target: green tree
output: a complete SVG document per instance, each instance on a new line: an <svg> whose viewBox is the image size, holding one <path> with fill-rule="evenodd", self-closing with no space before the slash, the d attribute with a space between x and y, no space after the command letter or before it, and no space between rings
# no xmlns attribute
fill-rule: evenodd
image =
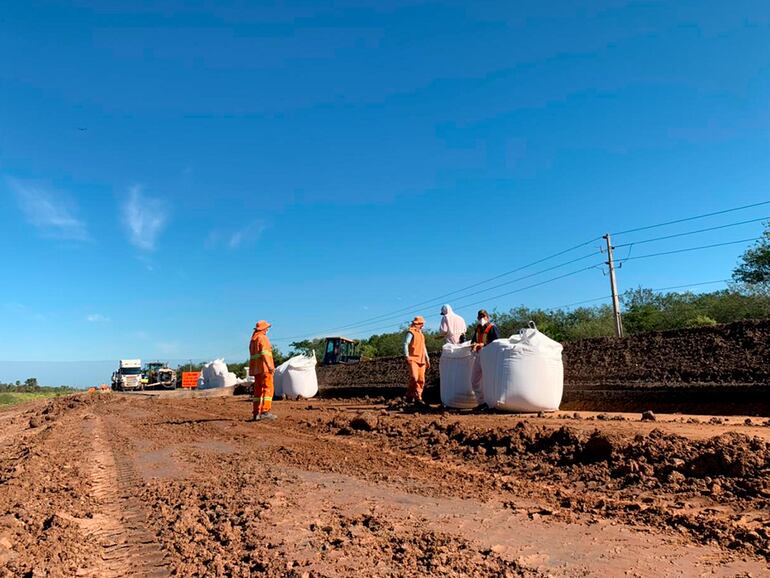
<svg viewBox="0 0 770 578"><path fill-rule="evenodd" d="M323 358L325 353L325 339L320 338L309 340L303 340L290 343L291 350L288 357L292 357L299 354L310 355L314 352L319 363Z"/></svg>
<svg viewBox="0 0 770 578"><path fill-rule="evenodd" d="M755 292L765 294L770 294L770 223L768 223L762 236L754 245L745 251L733 273L733 280L750 293Z"/></svg>
<svg viewBox="0 0 770 578"><path fill-rule="evenodd" d="M717 325L717 321L712 318L705 315L700 314L689 320L686 324L687 327L708 327Z"/></svg>

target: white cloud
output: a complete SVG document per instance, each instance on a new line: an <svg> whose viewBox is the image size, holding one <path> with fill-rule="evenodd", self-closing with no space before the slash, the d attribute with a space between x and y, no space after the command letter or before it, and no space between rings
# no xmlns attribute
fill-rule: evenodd
<svg viewBox="0 0 770 578"><path fill-rule="evenodd" d="M107 322L111 320L107 317L103 315L97 313L93 313L86 316L86 320L92 323Z"/></svg>
<svg viewBox="0 0 770 578"><path fill-rule="evenodd" d="M206 248L212 248L220 245L224 245L231 250L235 250L241 247L257 240L267 227L260 221L256 221L240 229L224 231L220 230L212 230L209 234L205 242Z"/></svg>
<svg viewBox="0 0 770 578"><path fill-rule="evenodd" d="M19 207L29 223L36 227L43 235L56 238L78 241L89 241L90 237L85 223L76 216L73 203L60 193L56 193L34 184L9 178L8 181L15 194Z"/></svg>
<svg viewBox="0 0 770 578"><path fill-rule="evenodd" d="M157 239L167 222L167 212L166 205L160 199L144 196L141 187L135 186L130 189L128 197L122 208L123 221L129 234L129 241L138 248L145 251L151 251L155 249Z"/></svg>

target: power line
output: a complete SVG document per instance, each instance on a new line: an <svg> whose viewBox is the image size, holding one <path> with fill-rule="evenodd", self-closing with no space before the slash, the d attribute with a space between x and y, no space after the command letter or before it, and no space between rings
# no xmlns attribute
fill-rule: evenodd
<svg viewBox="0 0 770 578"><path fill-rule="evenodd" d="M599 237L572 247L525 265L480 282L475 283L464 288L387 313L376 316L354 323L327 329L324 333L346 330L372 325L380 322L412 311L419 307L432 306L443 303L446 298L461 293L467 289L476 287L538 264L597 241ZM508 281L458 297L460 299L476 295L518 282L589 258L602 253L598 250L592 253ZM306 338L312 334L299 335L280 338L282 340Z"/></svg>
<svg viewBox="0 0 770 578"><path fill-rule="evenodd" d="M482 300L457 306L457 310L462 310L543 285L595 268L601 264L596 264L568 273L498 295L486 298ZM728 242L701 246L651 254L634 256L619 260L619 264L631 260L657 257L741 243L759 239L751 238ZM367 328L369 326L396 316L396 314L381 317L378 321L364 322L336 328L328 331L334 331L349 328L359 328L348 334L353 335L378 331L384 329L401 326L404 322L393 323L377 328ZM598 253L596 252L522 277L505 283L459 297L459 299L463 299L528 278L582 260ZM305 334L300 336L275 338L274 341L287 341L291 339L311 338L315 334ZM677 285L668 289L678 288Z"/></svg>
<svg viewBox="0 0 770 578"><path fill-rule="evenodd" d="M578 249L602 239L598 237L579 244L511 270L472 284L451 292L396 310L392 312L379 315L362 321L357 323L331 329L330 331L334 331L357 326L367 322L391 317L395 314L412 310L417 307L423 306L429 303L445 299L468 290L501 278L544 262ZM576 260L565 263L559 266L563 266L592 255L588 255ZM507 283L516 282L514 280Z"/></svg>
<svg viewBox="0 0 770 578"><path fill-rule="evenodd" d="M601 297L594 298L548 308L544 308L541 310L548 311L567 308L574 306L598 301L610 298L610 296L603 296ZM402 322L397 324L393 323L386 326L382 326L376 329L358 331L350 333L350 335L357 335L363 333L367 333L370 331L375 334L380 331L392 328L399 328L406 323ZM472 307L474 305L460 306L457 310L458 311L462 310L468 307ZM438 316L428 316L429 320Z"/></svg>
<svg viewBox="0 0 770 578"><path fill-rule="evenodd" d="M747 220L711 227L680 233L647 239L617 245L613 245L615 249L641 244L692 235L715 230L723 229L731 227L763 221L770 219L770 217L762 217L762 218Z"/></svg>
<svg viewBox="0 0 770 578"><path fill-rule="evenodd" d="M634 228L612 233L613 237L634 232L642 231L674 224L686 222L703 218L725 214L746 209L770 204L770 200L761 202L723 210L694 216L660 223L641 227Z"/></svg>
<svg viewBox="0 0 770 578"><path fill-rule="evenodd" d="M533 288L537 287L568 277L596 268L598 265L591 265L547 280L533 284L508 292L492 297L490 297L484 300L459 306L463 308L471 307L491 301L517 293Z"/></svg>
<svg viewBox="0 0 770 578"><path fill-rule="evenodd" d="M452 297L460 299L479 294L538 275L592 256L599 252L588 255L515 279L465 295L457 296L461 293L467 291L560 256L600 240L601 236L573 246L532 262L445 294L385 313L364 319L360 321L326 330L325 333L366 327L408 312L412 311L416 308L425 306ZM693 216L617 232L612 234L614 236L656 228L724 214L770 204L770 200L761 202ZM683 236L759 221L764 219L755 219L688 232L639 241L635 243L628 243L617 246L618 248ZM647 255L628 257L617 262L622 263L629 260L652 257L707 248L739 243L744 241L726 243ZM303 339L313 335L305 334L280 338L275 340Z"/></svg>
<svg viewBox="0 0 770 578"><path fill-rule="evenodd" d="M663 288L651 289L651 291L656 292L682 288L686 288L721 283L727 283L731 281L730 279L721 279L723 280L718 280L687 284L665 287Z"/></svg>
<svg viewBox="0 0 770 578"><path fill-rule="evenodd" d="M650 254L633 256L628 257L619 261L619 263L623 263L627 261L656 257L693 251L724 246L738 244L757 240L763 237L755 237L753 238L744 239L733 241L713 244L694 247Z"/></svg>
<svg viewBox="0 0 770 578"><path fill-rule="evenodd" d="M611 299L612 295L605 295L603 296L545 308L538 308L544 311L553 311L604 300ZM687 288L720 283L726 283L730 281L729 279L717 280L685 284L651 289L649 291L658 292L682 288ZM399 323L392 323L385 326L381 326L375 329L356 331L349 334L351 335L357 335L370 332L374 335L381 331L389 329L397 329L406 323L401 322ZM459 306L457 312L474 306L474 304ZM433 318L437 316L428 316L428 318Z"/></svg>
<svg viewBox="0 0 770 578"><path fill-rule="evenodd" d="M540 275L547 272L581 261L596 255L600 254L600 250L596 252L532 273L509 281L457 297L455 299L462 299L480 294L505 286ZM420 305L427 306L435 306L444 303L443 299L438 298L436 299L424 302ZM336 330L359 327L372 324L370 322L361 322L337 328ZM393 314L395 315L384 316L382 320L393 317L397 315L401 316L403 314ZM408 309L411 311L417 306Z"/></svg>
<svg viewBox="0 0 770 578"><path fill-rule="evenodd" d="M724 279L720 280L716 280L678 285L651 289L649 291L658 292L676 289L694 287L720 283L726 283L730 281L729 279ZM544 311L551 311L559 309L564 309L575 306L604 300L611 299L612 295L605 295L603 296L545 308L540 308ZM375 330L371 330L373 333L395 327L400 327L404 322L396 324L393 323L379 328ZM457 308L458 311L472 307L476 304L468 304ZM365 330L352 333L353 336L361 333L366 333L370 330ZM575 274L594 267L589 267L579 271L568 274L570 275ZM431 318L436 316L428 316Z"/></svg>
<svg viewBox="0 0 770 578"><path fill-rule="evenodd" d="M716 280L684 284L648 289L655 293L677 289L696 287L730 282L730 279ZM611 299L612 295L604 295L602 296L546 308L540 308L544 311L552 311L582 305L599 301ZM405 322L392 323L374 328L355 331L348 334L354 336L367 333L374 335L386 330L395 330L400 329ZM455 311L461 311L474 306L473 304L459 306ZM281 341L290 338L274 338L273 341ZM427 316L429 320L438 316ZM627 293L633 290L628 290Z"/></svg>
<svg viewBox="0 0 770 578"><path fill-rule="evenodd" d="M572 276L597 267L599 264L595 264L536 283L507 292L503 294L488 298L484 300L459 306L458 309L461 308L471 307L485 302L494 300L533 288L548 284L564 278ZM373 332L378 329L362 329L348 334L353 335L360 333ZM285 337L283 338L275 338L274 341L283 341L295 338L291 337ZM395 323L391 323L382 328L394 327ZM306 334L301 337L312 337L312 334ZM469 297L474 294L471 294L463 297ZM399 327L403 321L397 324Z"/></svg>

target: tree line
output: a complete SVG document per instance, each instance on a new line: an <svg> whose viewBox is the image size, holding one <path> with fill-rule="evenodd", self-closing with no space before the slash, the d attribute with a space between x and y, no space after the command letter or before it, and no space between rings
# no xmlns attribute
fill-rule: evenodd
<svg viewBox="0 0 770 578"><path fill-rule="evenodd" d="M0 393L47 393L54 394L61 393L61 394L73 392L75 390L71 387L62 385L57 387L43 386L39 385L37 378L31 377L22 382L18 380L13 383L0 383Z"/></svg>

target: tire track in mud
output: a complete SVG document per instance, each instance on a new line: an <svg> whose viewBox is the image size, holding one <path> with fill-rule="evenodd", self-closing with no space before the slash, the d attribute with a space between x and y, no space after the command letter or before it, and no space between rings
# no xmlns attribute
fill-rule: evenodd
<svg viewBox="0 0 770 578"><path fill-rule="evenodd" d="M99 546L99 560L95 567L83 570L77 575L87 577L118 577L122 576L163 577L171 575L166 555L153 533L148 530L146 516L141 502L136 493L141 483L125 451L119 450L126 445L116 433L109 432L102 417L91 415L91 419L84 420L85 433L92 441L93 453L92 474L93 496L99 505L99 511L89 519L79 519L80 526L89 539Z"/></svg>

